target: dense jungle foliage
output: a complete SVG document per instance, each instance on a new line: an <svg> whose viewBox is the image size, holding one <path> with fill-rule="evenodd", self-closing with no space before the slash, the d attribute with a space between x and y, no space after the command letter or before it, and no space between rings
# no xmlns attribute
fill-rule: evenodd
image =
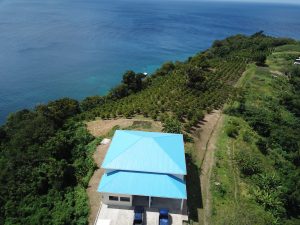
<svg viewBox="0 0 300 225"><path fill-rule="evenodd" d="M120 117L132 117L139 114L161 121L165 124L165 131L174 132L181 131L188 134L207 112L222 107L225 102L240 95L240 89L233 87L246 68L247 64L252 63L264 66L266 57L278 46L295 43L292 39L273 38L259 32L251 36L237 35L221 41L215 41L211 48L190 58L184 62L167 62L152 75L148 76L130 70L125 73L121 84L113 89L105 96L96 96L88 97L80 102L66 98L38 106L32 110L24 110L11 114L4 125L0 129L0 224L87 224L89 209L87 197L85 189L95 168L91 155L99 141L93 137L86 131L84 122L99 117L106 119ZM285 155L284 149L276 152L290 162L282 173L292 170L299 164L299 158L296 153L299 149L298 142L294 136L296 131L293 127L287 125L284 130L276 130L276 135L271 132L261 133L262 137L261 146L265 146L267 155L273 139L279 148L284 143L288 142L291 148L290 153ZM286 192L290 199L284 207L295 210L290 212L296 215L298 203L293 196L299 194L294 188ZM296 115L297 109L293 106L299 103L298 92L284 98L284 102ZM264 128L259 122L259 118L263 118L274 115L260 114L253 117L249 114L249 121L253 121L253 126ZM290 135L281 140L279 133ZM266 121L272 123L272 119ZM298 81L294 79L295 85ZM263 106L259 112L264 110ZM292 176L297 177L297 173Z"/></svg>
<svg viewBox="0 0 300 225"><path fill-rule="evenodd" d="M5 125L1 127L0 186L0 224L86 224L89 211L85 189L95 167L90 155L98 142L87 131L84 124L79 122L65 121L79 112L79 104L77 101L65 98L48 104L39 106L34 111L24 110L20 111L9 116Z"/></svg>

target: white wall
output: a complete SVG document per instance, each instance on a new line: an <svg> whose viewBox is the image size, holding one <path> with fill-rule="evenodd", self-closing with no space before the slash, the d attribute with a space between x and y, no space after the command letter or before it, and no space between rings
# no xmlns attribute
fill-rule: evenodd
<svg viewBox="0 0 300 225"><path fill-rule="evenodd" d="M102 193L102 202L105 204L109 205L126 206L132 206L132 196L130 195L124 195L109 193ZM121 201L120 199L121 197L125 197L130 199L130 201L129 202L125 201ZM110 200L109 197L110 196L118 197L118 201Z"/></svg>

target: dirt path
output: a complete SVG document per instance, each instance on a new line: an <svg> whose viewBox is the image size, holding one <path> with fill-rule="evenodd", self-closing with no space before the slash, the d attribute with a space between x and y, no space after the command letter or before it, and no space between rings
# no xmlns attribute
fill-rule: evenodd
<svg viewBox="0 0 300 225"><path fill-rule="evenodd" d="M108 149L109 145L99 145L93 156L93 158L98 167L96 171L94 173L92 177L89 182L88 189L87 187L87 192L89 200L90 207L89 224L93 225L97 215L98 210L100 206L100 194L97 190L99 183L100 180L104 172L104 170L100 168L103 160Z"/></svg>
<svg viewBox="0 0 300 225"><path fill-rule="evenodd" d="M199 223L205 225L209 224L210 219L211 215L211 203L210 186L210 182L212 170L214 163L214 152L216 148L216 143L218 132L223 122L222 110L216 110L209 114L206 115L200 128L194 133L195 139L195 143L198 155L198 159L201 163L201 171L200 178L202 194L203 205L203 209L200 213L201 217Z"/></svg>

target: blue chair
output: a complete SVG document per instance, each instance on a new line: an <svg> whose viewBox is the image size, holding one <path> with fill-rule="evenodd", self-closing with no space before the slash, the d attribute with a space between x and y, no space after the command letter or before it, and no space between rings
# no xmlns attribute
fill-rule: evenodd
<svg viewBox="0 0 300 225"><path fill-rule="evenodd" d="M169 210L167 209L160 209L159 212L159 225L169 225L170 221L169 220Z"/></svg>
<svg viewBox="0 0 300 225"><path fill-rule="evenodd" d="M133 225L139 225L143 224L144 220L144 207L140 206L136 206L134 210L134 218Z"/></svg>

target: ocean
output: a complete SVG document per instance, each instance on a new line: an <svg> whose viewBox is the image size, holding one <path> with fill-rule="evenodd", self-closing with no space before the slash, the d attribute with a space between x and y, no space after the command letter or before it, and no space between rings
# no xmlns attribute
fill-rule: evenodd
<svg viewBox="0 0 300 225"><path fill-rule="evenodd" d="M257 3L231 3L173 0L63 0L0 0L0 124L4 122L9 113L25 108L32 108L38 104L67 96L79 100L92 95L103 95L120 82L123 73L130 69L139 72L151 73L165 61L183 60L196 53L210 47L213 41L217 39L222 39L230 35L239 33L248 35L261 30L270 35L300 39L300 5L269 4Z"/></svg>

